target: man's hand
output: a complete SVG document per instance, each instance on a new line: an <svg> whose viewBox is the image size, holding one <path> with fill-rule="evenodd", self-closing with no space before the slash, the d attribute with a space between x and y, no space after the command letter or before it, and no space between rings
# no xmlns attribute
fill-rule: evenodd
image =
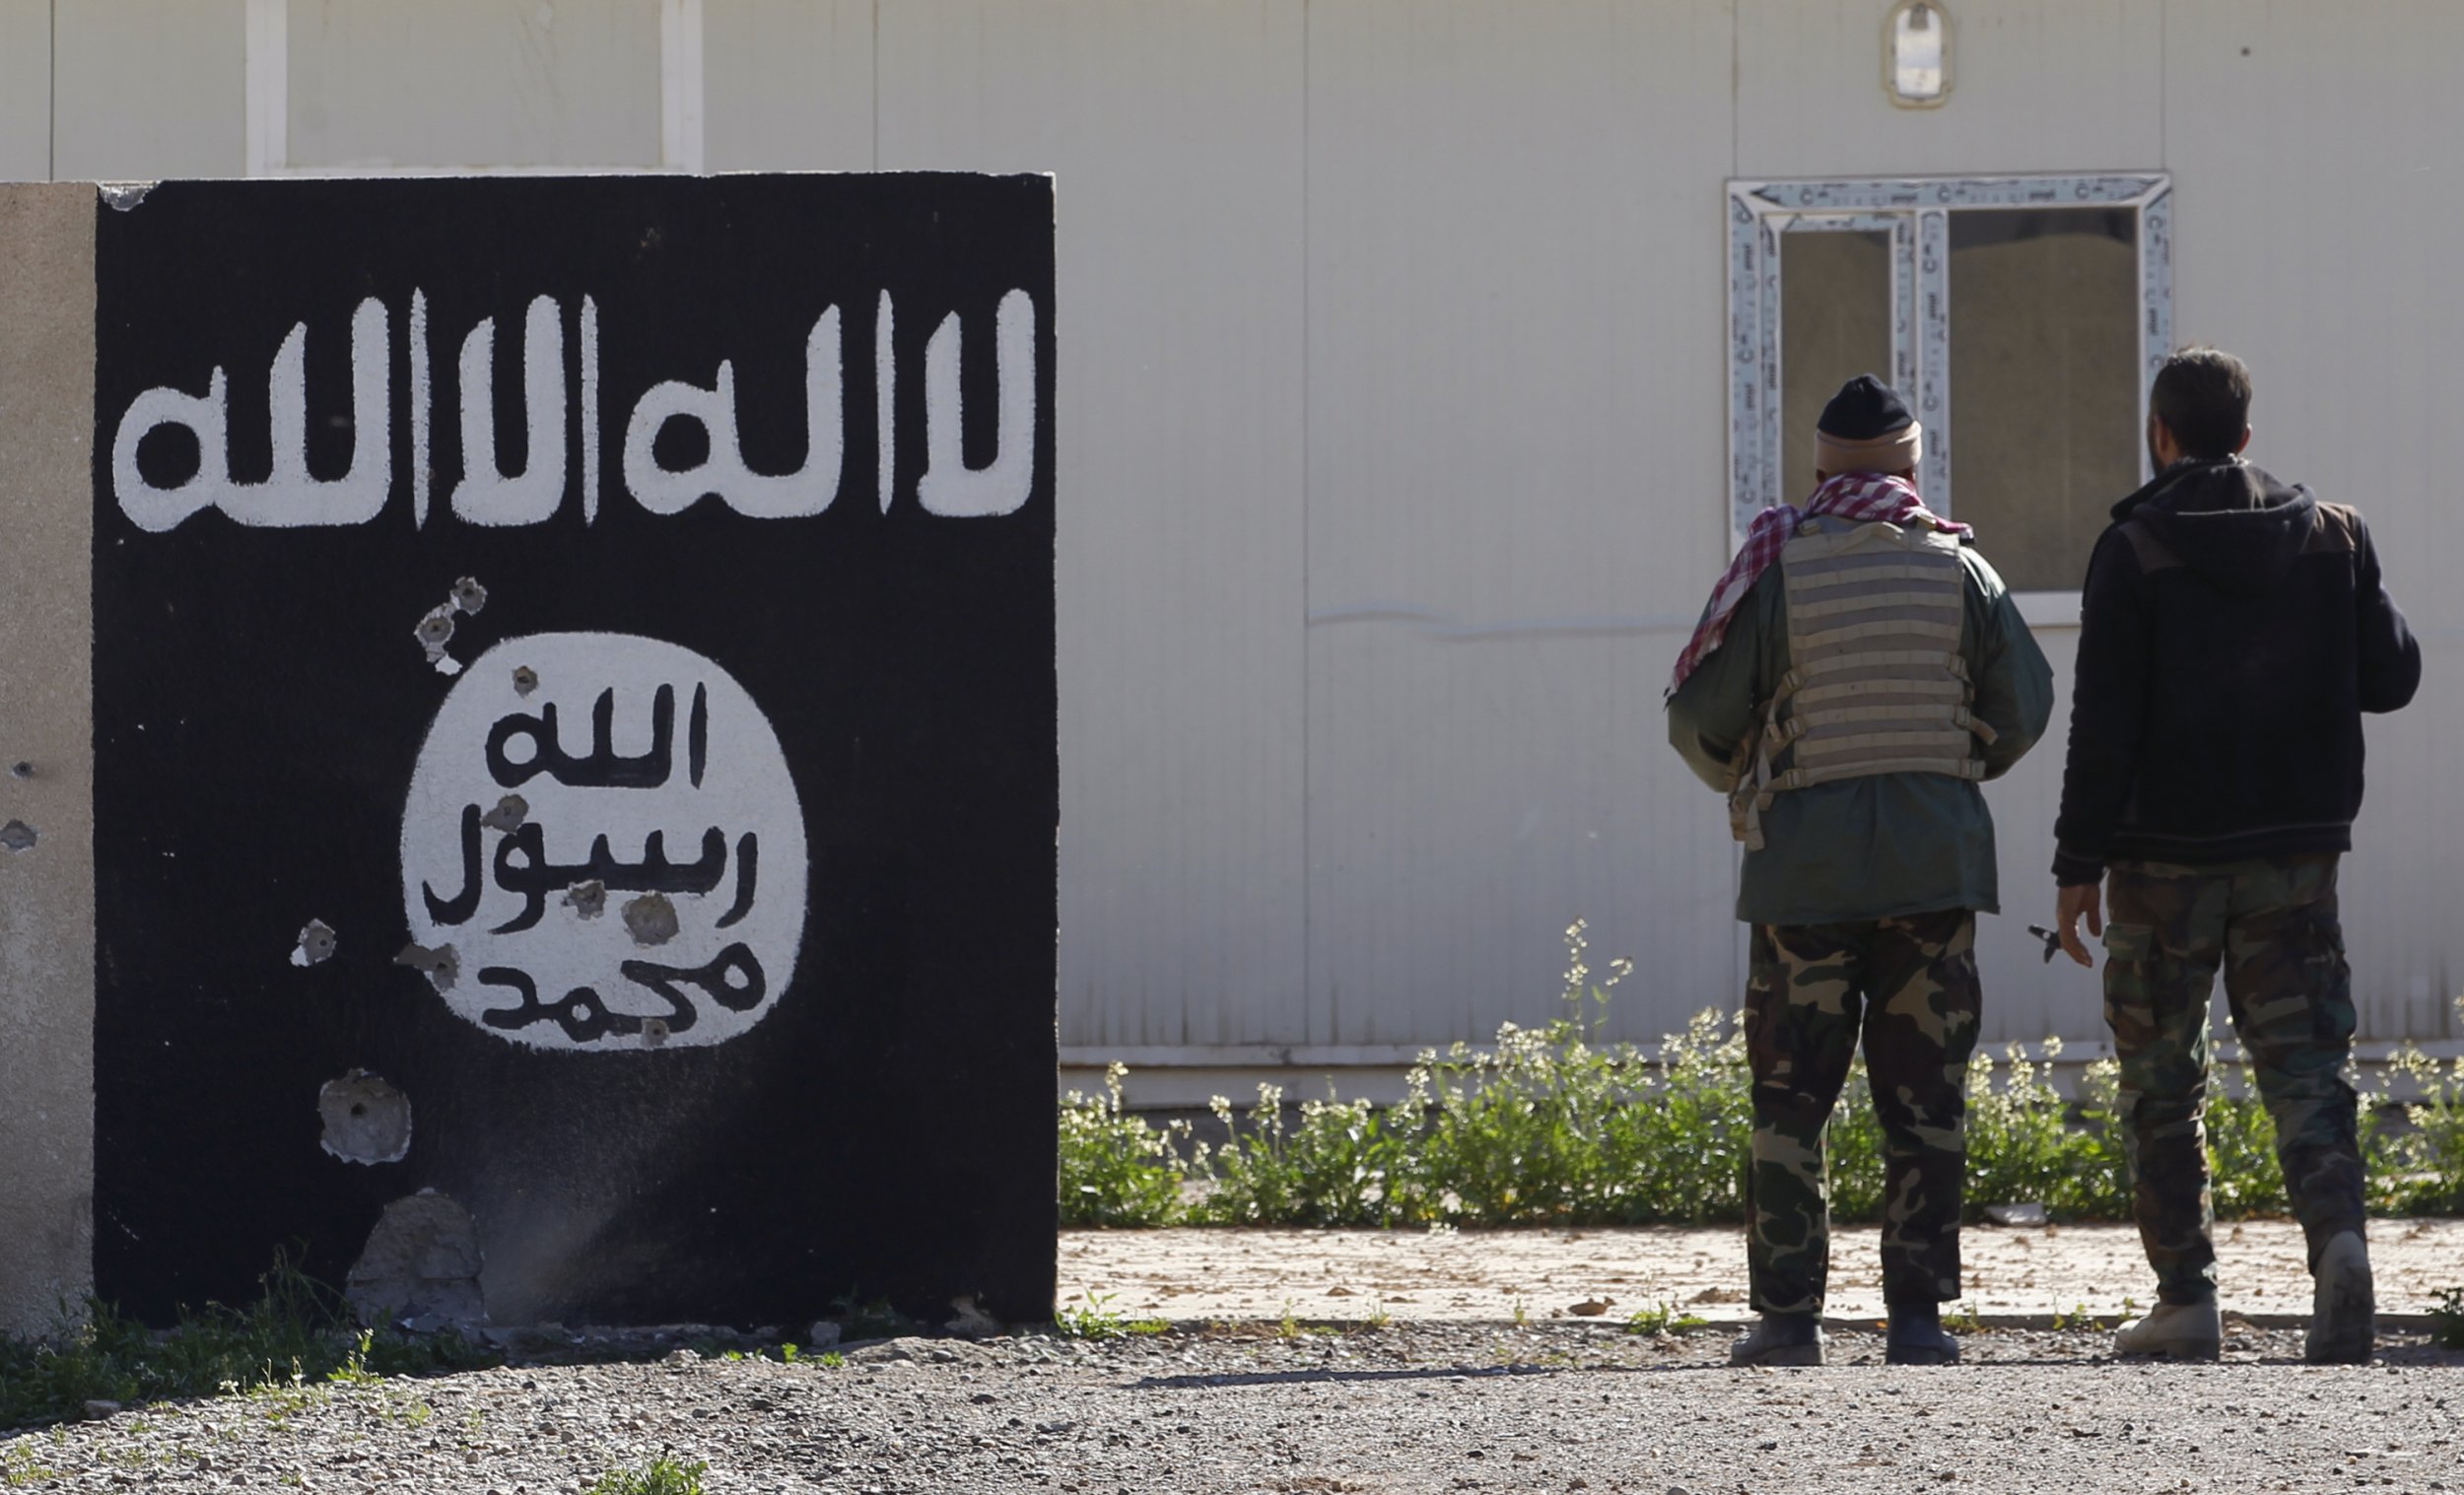
<svg viewBox="0 0 2464 1495"><path fill-rule="evenodd" d="M2078 925L2084 915L2088 936L2100 936L2103 928L2099 884L2088 883L2060 887L2059 892L2056 926L2059 931L2062 948L2080 966L2092 968L2093 960L2080 935Z"/></svg>

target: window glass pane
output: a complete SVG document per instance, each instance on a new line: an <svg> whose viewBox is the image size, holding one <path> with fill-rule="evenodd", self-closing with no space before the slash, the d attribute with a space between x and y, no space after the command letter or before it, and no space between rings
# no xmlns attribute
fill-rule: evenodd
<svg viewBox="0 0 2464 1495"><path fill-rule="evenodd" d="M1885 233L1798 231L1782 235L1781 293L1782 467L1777 498L1784 502L1800 502L1814 487L1814 430L1821 411L1843 382L1861 373L1888 382L1890 374L1890 240Z"/></svg>
<svg viewBox="0 0 2464 1495"><path fill-rule="evenodd" d="M1954 517L1976 526L1979 546L2014 590L2077 590L2111 505L2138 486L2141 450L2135 214L2127 209L1971 210L1950 214L1950 381Z"/></svg>

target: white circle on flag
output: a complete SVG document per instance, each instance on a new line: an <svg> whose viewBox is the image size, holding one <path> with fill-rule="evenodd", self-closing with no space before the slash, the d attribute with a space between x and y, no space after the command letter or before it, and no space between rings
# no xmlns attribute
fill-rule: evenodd
<svg viewBox="0 0 2464 1495"><path fill-rule="evenodd" d="M449 690L419 753L402 819L403 907L414 944L453 954L424 963L445 1003L462 1018L513 1044L545 1049L623 1050L722 1044L758 1024L791 983L804 929L808 857L801 807L776 730L745 690L714 661L676 645L633 635L558 632L503 641L476 659Z"/></svg>

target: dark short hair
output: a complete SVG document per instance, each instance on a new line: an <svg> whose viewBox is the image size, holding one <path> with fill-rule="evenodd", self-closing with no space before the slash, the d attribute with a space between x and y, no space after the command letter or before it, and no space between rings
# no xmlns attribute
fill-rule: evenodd
<svg viewBox="0 0 2464 1495"><path fill-rule="evenodd" d="M2249 368L2234 356L2211 347L2190 347L2171 354L2156 374L2151 394L2150 413L2163 422L2187 456L2219 459L2235 453L2248 427L2248 410L2253 391Z"/></svg>

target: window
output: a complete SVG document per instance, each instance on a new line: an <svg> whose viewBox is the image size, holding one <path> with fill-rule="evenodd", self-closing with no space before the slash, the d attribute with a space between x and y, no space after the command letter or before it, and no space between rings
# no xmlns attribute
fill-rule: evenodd
<svg viewBox="0 0 2464 1495"><path fill-rule="evenodd" d="M2148 381L2170 346L2169 180L2154 175L1731 184L1732 519L1740 534L1761 508L1802 499L1812 485L1812 430L1823 402L1850 375L1872 372L1898 387L1927 429L1919 486L1932 509L1977 526L1980 543L2016 592L2076 595L2090 547L2113 502L2145 480L2144 414Z"/></svg>

